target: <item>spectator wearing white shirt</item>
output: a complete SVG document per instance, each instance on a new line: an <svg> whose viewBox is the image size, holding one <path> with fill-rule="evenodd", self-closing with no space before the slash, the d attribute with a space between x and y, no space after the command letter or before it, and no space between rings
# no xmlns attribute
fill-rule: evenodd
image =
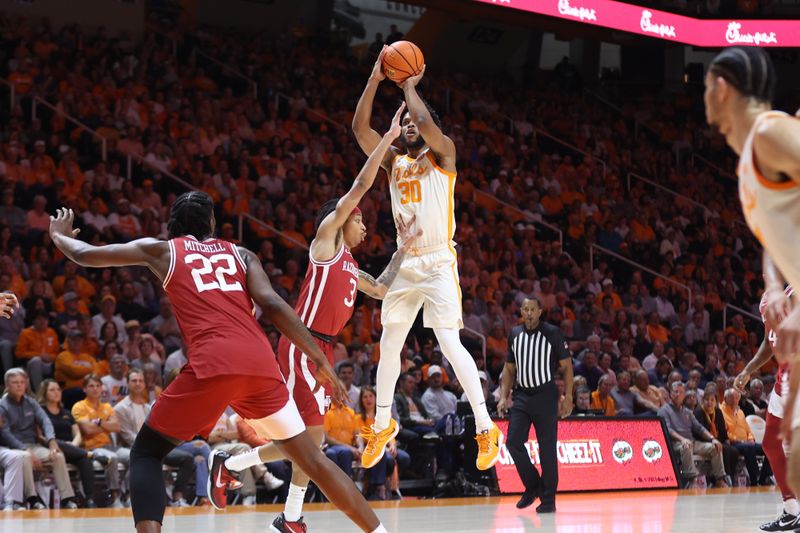
<svg viewBox="0 0 800 533"><path fill-rule="evenodd" d="M96 337L102 338L102 327L107 322L112 322L116 325L119 342L125 342L128 337L126 332L125 323L120 315L116 313L116 299L112 294L107 294L101 299L100 312L92 317L92 327Z"/></svg>
<svg viewBox="0 0 800 533"><path fill-rule="evenodd" d="M163 372L165 377L169 375L173 370L178 370L182 368L188 361L186 357L182 348L176 350L169 354L164 364L164 370Z"/></svg>
<svg viewBox="0 0 800 533"><path fill-rule="evenodd" d="M347 406L355 410L357 409L360 395L360 388L354 385L353 382L355 376L354 365L348 361L341 362L337 368L337 374L339 379L342 383L347 391L348 395L348 399Z"/></svg>
<svg viewBox="0 0 800 533"><path fill-rule="evenodd" d="M673 304L669 301L668 294L668 287L664 285L658 289L658 295L655 300L656 311L660 319L670 321L676 314Z"/></svg>
<svg viewBox="0 0 800 533"><path fill-rule="evenodd" d="M95 230L103 236L110 236L109 228L111 227L107 217L101 213L100 209L101 205L101 201L99 197L95 197L90 200L88 211L84 212L82 216L84 223Z"/></svg>
<svg viewBox="0 0 800 533"><path fill-rule="evenodd" d="M455 414L456 410L457 400L456 396L451 392L445 390L442 386L442 369L437 365L431 365L428 369L428 383L429 387L422 396L422 403L430 418L435 422L437 422L448 414Z"/></svg>
<svg viewBox="0 0 800 533"><path fill-rule="evenodd" d="M704 323L703 311L695 310L692 316L692 322L687 325L684 335L684 338L688 346L693 346L697 341L705 342L709 342L709 329Z"/></svg>

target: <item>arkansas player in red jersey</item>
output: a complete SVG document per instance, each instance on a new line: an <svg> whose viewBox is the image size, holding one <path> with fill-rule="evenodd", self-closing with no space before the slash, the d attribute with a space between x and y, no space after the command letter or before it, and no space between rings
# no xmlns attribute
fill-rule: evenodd
<svg viewBox="0 0 800 533"><path fill-rule="evenodd" d="M375 299L382 299L397 274L405 253L419 234L414 234L411 229L416 221L412 218L407 224L402 219L396 220L400 245L384 272L377 280L359 269L351 251L364 240L366 232L358 205L363 196L372 186L382 160L390 145L400 134L400 118L404 109L404 103L396 113L390 128L370 156L349 190L342 198L329 201L322 206L316 220L316 234L309 249L309 264L295 310L332 365L336 339L352 316L358 289ZM290 338L284 336L279 341L278 360L290 390L313 440L321 444L324 438L323 418L331 391L326 387L319 387L314 376L315 362ZM309 479L300 468L292 468L292 480L284 512L274 520L270 530L280 533L306 530L302 518L302 506ZM225 466L236 472L256 465L282 459L281 450L272 444L268 444L226 460ZM215 451L216 455L225 456L225 452Z"/></svg>
<svg viewBox="0 0 800 533"><path fill-rule="evenodd" d="M79 230L73 230L73 210L59 209L50 222L50 237L67 258L86 267L147 266L162 282L171 302L187 349L188 363L158 399L135 441L130 453L130 481L132 509L137 532L160 532L165 506L165 489L162 474L162 459L179 443L199 434L206 436L229 404L263 438L272 438L283 453L310 475L330 500L347 514L363 531L386 531L350 479L320 452L317 441L312 440L286 387L268 340L254 317L254 303L259 305L268 319L314 361L316 382L332 384L336 401L344 401L345 394L324 354L292 309L274 292L258 258L248 250L214 237L215 222L212 199L203 192L191 192L181 195L170 208L169 241L146 238L123 244L93 246L75 239ZM219 461L210 461L214 477L209 479L209 497L223 495L234 478L224 477Z"/></svg>
<svg viewBox="0 0 800 533"><path fill-rule="evenodd" d="M781 424L784 418L789 389L789 362L780 360L773 391L770 397L767 413L765 434L763 438L762 447L769 461L784 501L783 513L773 521L760 526L761 531L793 531L800 526L800 505L787 481L787 461L788 447L779 436ZM766 290L759 305L760 314L765 325L765 337L758 351L734 381L734 386L743 392L753 373L769 361L774 355L773 351L777 342L777 335L767 317L769 294ZM792 286L787 286L784 292L785 298L790 298L793 293ZM783 297L776 299L783 302Z"/></svg>

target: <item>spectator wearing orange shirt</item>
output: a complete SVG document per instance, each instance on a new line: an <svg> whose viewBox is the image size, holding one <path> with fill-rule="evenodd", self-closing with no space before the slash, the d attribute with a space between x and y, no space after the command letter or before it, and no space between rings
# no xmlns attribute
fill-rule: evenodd
<svg viewBox="0 0 800 533"><path fill-rule="evenodd" d="M659 322L659 317L657 312L653 312L648 315L647 330L647 335L651 343L652 342L659 342L666 343L669 339L669 330Z"/></svg>
<svg viewBox="0 0 800 533"><path fill-rule="evenodd" d="M615 405L614 400L610 393L612 388L612 382L608 375L604 375L599 378L597 389L591 395L591 408L593 409L602 410L606 416L615 416Z"/></svg>
<svg viewBox="0 0 800 533"><path fill-rule="evenodd" d="M723 414L730 444L744 456L751 486L768 484L769 477L773 474L766 456L759 473L757 456L764 456L761 444L755 443L755 439L746 420L744 412L740 409L739 404L742 394L734 388L728 388L724 394L724 401L720 407Z"/></svg>
<svg viewBox="0 0 800 533"><path fill-rule="evenodd" d="M122 198L117 203L117 212L113 213L108 217L108 221L111 226L112 230L117 237L125 241L130 241L140 236L141 232L141 227L138 218L131 213L130 203L126 198Z"/></svg>
<svg viewBox="0 0 800 533"><path fill-rule="evenodd" d="M564 204L556 188L552 186L548 190L547 194L542 198L541 202L546 214L549 216L556 216L561 214L564 209Z"/></svg>
<svg viewBox="0 0 800 533"><path fill-rule="evenodd" d="M59 347L58 337L55 330L49 327L49 318L46 312L40 311L33 315L31 327L23 329L18 339L15 353L17 359L27 360L27 368L33 390L37 389L43 378L53 376L54 366Z"/></svg>
<svg viewBox="0 0 800 533"><path fill-rule="evenodd" d="M55 361L55 378L63 387L63 401L68 410L78 401L84 398L83 387L83 380L85 376L96 373L98 360L84 351L84 334L77 329L70 331L67 335L67 349L59 353Z"/></svg>
<svg viewBox="0 0 800 533"><path fill-rule="evenodd" d="M359 430L358 420L354 410L346 406L339 407L331 406L324 418L325 440L328 446L325 451L326 456L340 467L351 478L354 471L352 465L354 460L358 460L361 456L361 451L355 446L357 434Z"/></svg>
<svg viewBox="0 0 800 533"><path fill-rule="evenodd" d="M609 278L605 278L602 283L602 293L598 297L601 302L603 297L610 296L612 300L612 309L616 311L623 308L623 304L621 299L618 293L614 290L614 286L613 281Z"/></svg>
<svg viewBox="0 0 800 533"><path fill-rule="evenodd" d="M33 208L27 212L26 221L30 234L35 235L49 230L50 220L50 215L45 210L47 203L47 201L45 197L41 195L34 196L33 204Z"/></svg>

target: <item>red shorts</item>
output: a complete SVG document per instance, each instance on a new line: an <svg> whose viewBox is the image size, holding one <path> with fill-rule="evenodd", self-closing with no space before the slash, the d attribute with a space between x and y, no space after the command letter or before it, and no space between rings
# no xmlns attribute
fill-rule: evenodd
<svg viewBox="0 0 800 533"><path fill-rule="evenodd" d="M271 377L244 375L220 375L204 379L199 379L188 363L176 378L163 392L152 408L147 422L151 428L163 435L184 441L190 440L197 435L207 437L226 408L230 406L244 419L255 420L265 418L282 410L290 403L288 391L280 376Z"/></svg>
<svg viewBox="0 0 800 533"><path fill-rule="evenodd" d="M308 426L318 426L323 425L324 415L330 405L330 387L322 388L314 392L318 385L313 376L316 366L311 359L285 337L280 338L278 348L278 360L282 373L287 381L287 386L293 397L304 423ZM334 345L314 337L314 339L332 365Z"/></svg>

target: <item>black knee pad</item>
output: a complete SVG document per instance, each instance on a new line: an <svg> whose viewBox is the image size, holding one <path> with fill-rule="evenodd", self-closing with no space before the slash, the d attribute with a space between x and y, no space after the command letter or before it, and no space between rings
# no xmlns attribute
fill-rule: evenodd
<svg viewBox="0 0 800 533"><path fill-rule="evenodd" d="M131 461L145 457L155 457L162 463L165 456L177 446L172 442L151 428L145 423L142 427L137 436L131 449L130 457Z"/></svg>

